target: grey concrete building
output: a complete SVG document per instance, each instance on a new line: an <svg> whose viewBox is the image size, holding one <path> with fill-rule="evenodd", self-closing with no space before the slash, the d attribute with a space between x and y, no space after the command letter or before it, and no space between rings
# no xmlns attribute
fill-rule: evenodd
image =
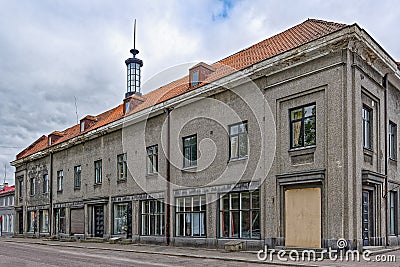
<svg viewBox="0 0 400 267"><path fill-rule="evenodd" d="M287 30L213 64L199 63L188 70L189 75L144 95L140 91L140 70L143 65L135 48L131 50L133 57L126 60L127 70L127 90L122 104L97 116L87 115L75 126L43 136L17 156L12 165L16 167L16 218L15 231L25 235L58 235L107 238L119 236L138 242L166 243L176 245L222 246L230 240L242 240L246 247L278 246L317 248L335 247L338 239L346 239L348 248L360 249L364 246L399 245L399 189L397 125L400 121L400 71L397 63L368 33L356 24L349 25L310 19Z"/></svg>
<svg viewBox="0 0 400 267"><path fill-rule="evenodd" d="M0 236L3 237L8 237L13 236L14 232L14 196L15 188L14 186L10 186L9 187L7 183L4 183L4 184L0 186Z"/></svg>

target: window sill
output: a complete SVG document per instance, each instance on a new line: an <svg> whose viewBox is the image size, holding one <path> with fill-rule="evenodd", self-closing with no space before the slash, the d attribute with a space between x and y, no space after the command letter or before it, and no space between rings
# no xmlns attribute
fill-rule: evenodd
<svg viewBox="0 0 400 267"><path fill-rule="evenodd" d="M101 187L102 185L102 183L96 183L95 182L94 187Z"/></svg>
<svg viewBox="0 0 400 267"><path fill-rule="evenodd" d="M57 193L61 194L63 191L64 190L57 190Z"/></svg>
<svg viewBox="0 0 400 267"><path fill-rule="evenodd" d="M301 147L297 148L292 148L288 151L290 155L291 156L295 156L305 154L309 154L314 153L316 149L316 145L312 145L312 146Z"/></svg>
<svg viewBox="0 0 400 267"><path fill-rule="evenodd" d="M367 148L363 148L363 153L371 157L373 156L373 151L372 150Z"/></svg>
<svg viewBox="0 0 400 267"><path fill-rule="evenodd" d="M196 172L197 170L197 165L195 166L185 167L182 169L180 170L183 172Z"/></svg>
<svg viewBox="0 0 400 267"><path fill-rule="evenodd" d="M397 159L395 159L389 158L389 163L397 165Z"/></svg>
<svg viewBox="0 0 400 267"><path fill-rule="evenodd" d="M150 178L148 179L153 178L159 177L158 176L158 172L154 173L148 173L146 174L146 178Z"/></svg>
<svg viewBox="0 0 400 267"><path fill-rule="evenodd" d="M79 187L74 187L74 191L78 191L82 188Z"/></svg>
<svg viewBox="0 0 400 267"><path fill-rule="evenodd" d="M243 161L248 160L248 156L244 156L246 157L237 158L233 158L229 159L228 163L235 162L239 162Z"/></svg>
<svg viewBox="0 0 400 267"><path fill-rule="evenodd" d="M126 183L127 179L125 178L123 179L119 179L118 178L117 183Z"/></svg>

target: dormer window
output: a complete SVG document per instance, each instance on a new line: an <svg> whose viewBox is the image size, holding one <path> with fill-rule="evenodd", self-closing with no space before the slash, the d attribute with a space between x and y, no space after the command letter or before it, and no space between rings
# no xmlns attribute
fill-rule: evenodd
<svg viewBox="0 0 400 267"><path fill-rule="evenodd" d="M87 115L87 116L80 120L80 132L83 132L87 130L91 127L97 122L97 118L96 117L91 115Z"/></svg>
<svg viewBox="0 0 400 267"><path fill-rule="evenodd" d="M133 94L124 99L124 114L127 114L136 108L146 100L138 94Z"/></svg>
<svg viewBox="0 0 400 267"><path fill-rule="evenodd" d="M189 70L189 83L190 87L194 87L201 84L202 83L207 79L207 77L215 71L214 67L203 62L200 62L200 63L194 66L190 69Z"/></svg>
<svg viewBox="0 0 400 267"><path fill-rule="evenodd" d="M53 131L50 135L49 133L48 140L48 145L50 146L54 144L62 137L63 137L63 133L58 131Z"/></svg>

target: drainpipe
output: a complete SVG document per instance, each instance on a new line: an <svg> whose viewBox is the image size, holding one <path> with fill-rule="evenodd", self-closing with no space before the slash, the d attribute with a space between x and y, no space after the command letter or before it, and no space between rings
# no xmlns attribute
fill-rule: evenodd
<svg viewBox="0 0 400 267"><path fill-rule="evenodd" d="M166 164L166 181L167 179L166 188L166 196L165 200L166 210L166 224L165 228L166 236L166 245L169 246L170 244L170 213L171 209L170 200L170 170L170 114L171 110L170 108L166 108L166 113L167 133L167 138Z"/></svg>
<svg viewBox="0 0 400 267"><path fill-rule="evenodd" d="M49 178L50 176L48 183L49 181L49 227L50 235L53 235L54 231L53 226L53 218L52 214L53 208L53 153L51 150L50 155L50 171Z"/></svg>
<svg viewBox="0 0 400 267"><path fill-rule="evenodd" d="M385 209L385 232L386 238L385 236L386 241L385 242L387 247L389 244L388 238L389 234L388 227L389 229L388 221L389 223L388 212L388 197L387 197L389 192L388 189L388 123L388 112L387 108L388 96L388 73L386 73L383 78L383 85L385 90L384 93L384 121L385 125L384 129L385 139L385 193L384 197Z"/></svg>

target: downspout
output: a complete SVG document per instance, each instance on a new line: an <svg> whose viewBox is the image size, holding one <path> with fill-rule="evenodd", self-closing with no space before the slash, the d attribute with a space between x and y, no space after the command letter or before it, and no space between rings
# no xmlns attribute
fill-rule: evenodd
<svg viewBox="0 0 400 267"><path fill-rule="evenodd" d="M167 135L166 139L167 145L166 150L167 148L166 155L166 181L167 179L166 188L166 196L165 200L166 210L166 224L165 228L166 236L166 245L169 246L170 244L170 212L171 208L170 201L170 170L170 113L171 109L170 108L166 108L166 115L167 131Z"/></svg>
<svg viewBox="0 0 400 267"><path fill-rule="evenodd" d="M53 225L53 218L52 214L53 208L53 153L51 150L50 155L50 172L49 177L50 175L49 184L49 227L50 235L52 236L54 232Z"/></svg>
<svg viewBox="0 0 400 267"><path fill-rule="evenodd" d="M388 112L387 108L388 96L388 73L386 73L383 78L383 85L385 90L384 93L384 121L385 125L384 129L385 139L385 193L384 197L385 209L385 241L387 247L389 244L388 238L389 234L388 227L389 229L388 221L389 223L388 212L388 160L388 124L389 126L388 119Z"/></svg>

